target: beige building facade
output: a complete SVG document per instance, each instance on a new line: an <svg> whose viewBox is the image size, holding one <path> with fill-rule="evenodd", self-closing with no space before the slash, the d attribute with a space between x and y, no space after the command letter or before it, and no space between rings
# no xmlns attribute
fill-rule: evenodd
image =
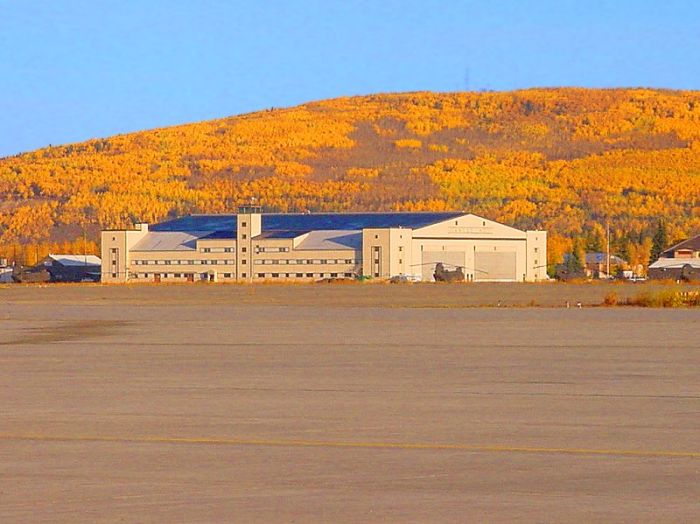
<svg viewBox="0 0 700 524"><path fill-rule="evenodd" d="M514 282L546 280L546 231L523 231L471 214L457 213L262 214L257 208L242 208L237 215L194 215L154 225L138 224L132 230L108 230L102 232L102 281L108 283L131 282L242 282L367 277L377 279L404 277L417 281L432 281L436 264L441 263L448 269L461 268L468 282Z"/></svg>

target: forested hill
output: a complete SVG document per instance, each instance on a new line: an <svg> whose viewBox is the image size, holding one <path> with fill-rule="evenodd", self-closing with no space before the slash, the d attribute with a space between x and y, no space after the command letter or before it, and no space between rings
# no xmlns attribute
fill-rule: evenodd
<svg viewBox="0 0 700 524"><path fill-rule="evenodd" d="M273 109L229 118L141 132L42 149L0 160L0 248L5 254L26 245L41 245L41 249L73 249L69 243L57 247L48 243L77 239L85 228L94 241L98 228L130 226L135 221L155 222L178 214L235 211L237 205L255 196L267 211L436 210L466 210L522 228L544 228L550 232L552 261L571 248L571 238L583 238L590 248L600 247L605 221L610 220L615 250L634 260L644 261L659 218L666 219L671 240L700 232L700 92L642 90L535 89L503 93L427 93L387 94L320 101L286 109Z"/></svg>

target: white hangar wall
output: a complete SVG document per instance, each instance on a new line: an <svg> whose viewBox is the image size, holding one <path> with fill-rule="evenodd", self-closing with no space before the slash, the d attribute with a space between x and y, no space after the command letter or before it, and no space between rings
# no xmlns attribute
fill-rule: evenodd
<svg viewBox="0 0 700 524"><path fill-rule="evenodd" d="M546 280L546 231L522 231L472 214L468 214L413 231L411 273L425 281L432 281L435 264L441 262L449 269L462 266L467 280L477 282L482 281L501 282Z"/></svg>

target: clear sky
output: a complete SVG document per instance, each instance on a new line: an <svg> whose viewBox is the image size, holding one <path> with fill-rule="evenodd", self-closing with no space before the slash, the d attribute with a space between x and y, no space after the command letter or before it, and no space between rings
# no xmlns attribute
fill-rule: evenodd
<svg viewBox="0 0 700 524"><path fill-rule="evenodd" d="M336 96L403 91L507 90L535 86L642 86L700 90L700 4L692 0L233 0L0 0L0 157L44 146L294 104Z"/></svg>

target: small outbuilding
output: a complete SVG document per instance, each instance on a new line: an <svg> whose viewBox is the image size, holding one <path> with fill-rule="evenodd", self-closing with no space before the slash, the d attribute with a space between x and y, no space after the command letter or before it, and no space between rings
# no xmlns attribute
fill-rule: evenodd
<svg viewBox="0 0 700 524"><path fill-rule="evenodd" d="M70 255L50 254L34 266L23 268L16 267L12 278L18 282L99 282L101 274L101 259L93 255Z"/></svg>

